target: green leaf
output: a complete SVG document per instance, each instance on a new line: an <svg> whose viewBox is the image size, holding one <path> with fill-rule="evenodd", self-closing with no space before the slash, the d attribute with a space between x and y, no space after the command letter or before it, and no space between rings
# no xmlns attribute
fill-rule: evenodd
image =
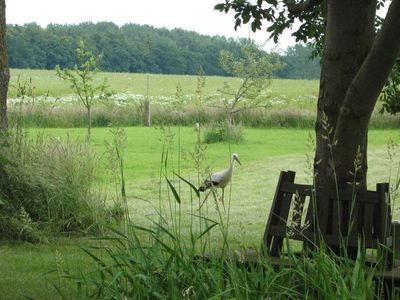
<svg viewBox="0 0 400 300"><path fill-rule="evenodd" d="M147 232L153 234L155 234L155 231L151 229L140 226L134 225L132 225L132 227L138 230Z"/></svg>
<svg viewBox="0 0 400 300"><path fill-rule="evenodd" d="M242 21L241 20L240 18L237 18L235 24L235 26L234 27L236 31L237 27L239 27L240 26Z"/></svg>
<svg viewBox="0 0 400 300"><path fill-rule="evenodd" d="M181 200L179 195L175 188L166 176L165 178L174 196L176 201L180 204L181 204Z"/></svg>
<svg viewBox="0 0 400 300"><path fill-rule="evenodd" d="M177 240L177 238L166 228L160 224L154 221L152 221L161 231L165 233L173 239L173 240ZM156 234L155 232L154 235Z"/></svg>
<svg viewBox="0 0 400 300"><path fill-rule="evenodd" d="M220 224L218 222L204 216L193 214L190 213L189 215L205 220L216 224Z"/></svg>
<svg viewBox="0 0 400 300"><path fill-rule="evenodd" d="M164 165L165 169L167 169L168 161L168 148L166 151Z"/></svg>
<svg viewBox="0 0 400 300"><path fill-rule="evenodd" d="M211 225L204 230L197 238L198 239L199 239L203 236L213 228L217 225L219 224L217 223L215 223Z"/></svg>
<svg viewBox="0 0 400 300"><path fill-rule="evenodd" d="M105 269L106 265L103 260L102 260L98 257L86 249L85 248L81 248L83 252L84 251L87 254L96 262Z"/></svg>
<svg viewBox="0 0 400 300"><path fill-rule="evenodd" d="M215 10L222 11L225 9L225 4L224 3L220 3L214 6L214 8Z"/></svg>
<svg viewBox="0 0 400 300"><path fill-rule="evenodd" d="M251 17L249 12L247 13L242 15L243 21L244 24L248 23L250 19L250 17Z"/></svg>
<svg viewBox="0 0 400 300"><path fill-rule="evenodd" d="M156 236L154 236L154 238L165 250L171 254L175 255L175 251L170 247L167 245L160 239Z"/></svg>
<svg viewBox="0 0 400 300"><path fill-rule="evenodd" d="M174 174L187 184L192 188L195 193L196 193L197 197L200 197L200 193L197 188L196 186L195 186L190 182L184 178L182 177L178 174L174 172Z"/></svg>

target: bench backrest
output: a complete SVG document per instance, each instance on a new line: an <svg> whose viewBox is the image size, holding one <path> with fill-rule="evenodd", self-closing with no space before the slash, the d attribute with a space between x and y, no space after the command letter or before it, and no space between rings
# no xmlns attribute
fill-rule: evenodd
<svg viewBox="0 0 400 300"><path fill-rule="evenodd" d="M318 245L320 238L324 239L325 243L332 247L340 247L344 241L347 248L356 248L360 237L366 249L377 249L380 245L391 246L391 235L390 231L391 219L389 191L389 185L385 183L377 184L376 191L355 192L348 190L316 191L312 185L294 184L295 172L289 171L281 171L264 235L264 244L270 256L278 256L282 250L284 238L299 240L312 245Z"/></svg>

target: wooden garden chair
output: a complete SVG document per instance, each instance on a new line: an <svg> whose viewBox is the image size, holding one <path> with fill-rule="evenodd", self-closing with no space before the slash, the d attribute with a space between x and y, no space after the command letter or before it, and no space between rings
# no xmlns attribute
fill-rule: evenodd
<svg viewBox="0 0 400 300"><path fill-rule="evenodd" d="M301 241L304 247L318 247L322 238L326 244L338 254L343 247L348 250L349 257L354 257L360 240L363 245L362 250L376 249L380 259L384 262L385 270L392 268L393 260L391 225L392 218L390 207L389 187L388 183L381 183L376 185L376 191L354 192L350 190L334 190L326 192L316 191L312 185L298 184L294 183L295 171L281 171L265 230L263 240L264 248L270 257L282 257L283 246L285 239Z"/></svg>

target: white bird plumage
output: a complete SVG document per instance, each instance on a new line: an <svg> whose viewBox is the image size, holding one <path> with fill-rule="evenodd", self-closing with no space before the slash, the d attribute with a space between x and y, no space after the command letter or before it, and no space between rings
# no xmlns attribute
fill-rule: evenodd
<svg viewBox="0 0 400 300"><path fill-rule="evenodd" d="M233 153L231 158L230 167L226 169L212 174L205 180L201 186L200 185L199 191L202 192L206 191L208 189L216 188L220 188L222 189L222 193L221 200L224 206L224 190L230 181L231 180L234 166L234 162L236 161L241 165L238 154L234 153ZM212 190L211 189L209 193L208 193L200 206L200 209L208 197Z"/></svg>

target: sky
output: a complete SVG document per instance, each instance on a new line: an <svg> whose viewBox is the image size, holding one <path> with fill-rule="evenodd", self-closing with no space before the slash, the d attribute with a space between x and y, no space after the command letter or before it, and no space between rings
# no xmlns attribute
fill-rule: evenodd
<svg viewBox="0 0 400 300"><path fill-rule="evenodd" d="M225 0L111 0L6 0L6 24L22 24L34 22L44 27L51 23L62 24L78 24L82 22L90 22L110 21L120 26L127 23L144 24L151 25L158 28L164 27L170 29L179 28L194 31L206 35L219 35L236 38L242 37L251 38L266 50L283 50L296 42L289 32L282 36L278 45L268 39L268 34L265 29L254 34L248 25L243 26L235 32L234 27L234 20L233 13L226 14L214 10L213 6Z"/></svg>

